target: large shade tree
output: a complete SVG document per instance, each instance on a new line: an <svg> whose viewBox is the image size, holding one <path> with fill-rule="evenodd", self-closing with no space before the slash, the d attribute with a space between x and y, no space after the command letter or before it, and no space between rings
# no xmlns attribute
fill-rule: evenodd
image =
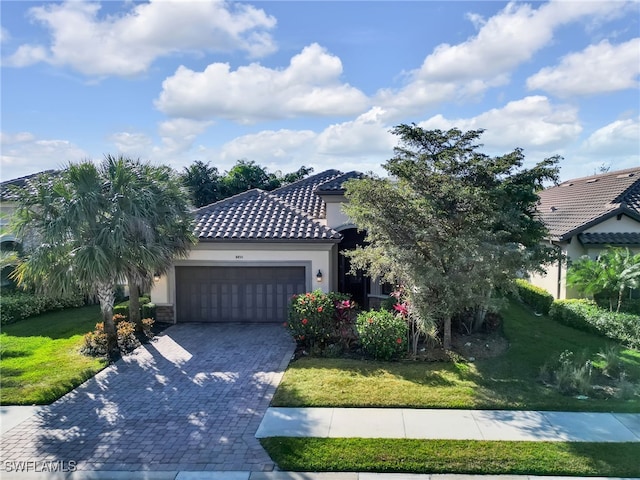
<svg viewBox="0 0 640 480"><path fill-rule="evenodd" d="M399 125L392 130L400 141L394 156L383 165L390 178L373 177L347 183L348 203L344 210L366 234L367 245L350 253L352 265L390 283L404 286L414 313L422 326L434 324L438 328L445 348L450 348L452 319L462 312L472 317L472 328L480 327L497 291L507 287L518 272L539 269L554 259L554 249L542 242L547 230L536 215L537 191L548 181L557 180L557 158L546 159L529 170L522 168L524 156L520 148L496 158L481 153L478 140L483 131L425 130L415 125Z"/></svg>
<svg viewBox="0 0 640 480"><path fill-rule="evenodd" d="M70 164L55 176L45 175L34 180L30 188L16 190L18 205L14 218L17 236L37 239L25 253L24 261L15 269L15 278L21 286L28 286L51 293L82 292L95 295L99 301L107 339L109 356L114 357L118 352L116 331L113 319L113 310L116 284L128 277L136 282L153 275L154 269L161 269L175 255L184 254L190 241L190 230L184 227L188 221L186 196L177 190L168 192L169 187L180 184L165 167L156 167L126 158L108 156L99 165L86 161Z"/></svg>

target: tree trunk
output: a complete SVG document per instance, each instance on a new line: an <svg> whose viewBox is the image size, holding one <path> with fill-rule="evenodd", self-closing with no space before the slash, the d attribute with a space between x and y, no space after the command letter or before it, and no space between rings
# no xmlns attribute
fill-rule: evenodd
<svg viewBox="0 0 640 480"><path fill-rule="evenodd" d="M119 350L117 342L117 333L114 321L113 320L113 308L115 299L114 284L112 283L101 283L97 285L97 295L100 305L101 313L104 326L104 331L107 338L107 354L110 360L116 359L119 353Z"/></svg>
<svg viewBox="0 0 640 480"><path fill-rule="evenodd" d="M451 331L451 317L447 316L444 321L443 330L443 347L446 351L451 349L451 342L452 338Z"/></svg>
<svg viewBox="0 0 640 480"><path fill-rule="evenodd" d="M142 326L140 310L140 304L139 300L140 292L138 284L131 278L128 278L129 288L129 320L136 325L136 331L142 331Z"/></svg>
<svg viewBox="0 0 640 480"><path fill-rule="evenodd" d="M622 302L624 290L624 288L620 288L619 291L618 295L616 312L619 313Z"/></svg>

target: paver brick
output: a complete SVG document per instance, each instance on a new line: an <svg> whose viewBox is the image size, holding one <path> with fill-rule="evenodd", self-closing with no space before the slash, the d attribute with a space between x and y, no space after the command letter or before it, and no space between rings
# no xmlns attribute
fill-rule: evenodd
<svg viewBox="0 0 640 480"><path fill-rule="evenodd" d="M280 371L293 353L294 344L281 325L225 325L181 324L170 327L153 341L107 368L72 392L3 435L0 442L4 460L74 460L79 470L203 470L215 465L215 470L259 471L273 469L273 463L254 436L277 385L282 376Z"/></svg>

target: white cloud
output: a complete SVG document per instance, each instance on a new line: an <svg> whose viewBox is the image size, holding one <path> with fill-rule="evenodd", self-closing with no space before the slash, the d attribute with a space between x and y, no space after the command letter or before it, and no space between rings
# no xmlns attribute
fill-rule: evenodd
<svg viewBox="0 0 640 480"><path fill-rule="evenodd" d="M553 106L545 96L530 96L519 100L510 102L502 108L495 108L471 118L448 119L438 114L418 124L425 129L440 129L444 130L456 127L462 130L486 129L480 140L489 151L505 153L510 150L517 147L548 151L559 149L566 146L577 139L582 130L575 108L563 105Z"/></svg>
<svg viewBox="0 0 640 480"><path fill-rule="evenodd" d="M0 26L0 43L4 43L10 40L11 38L10 32L4 27Z"/></svg>
<svg viewBox="0 0 640 480"><path fill-rule="evenodd" d="M69 1L60 4L51 4L30 8L30 17L49 28L52 37L50 45L23 45L7 60L7 64L20 67L41 61L46 61L57 66L67 66L89 76L131 76L146 72L156 58L182 52L245 50L252 58L262 56L275 51L274 41L268 31L274 28L276 20L260 9L247 5L216 0L203 0L184 2L152 0L148 3L129 3L130 9L124 13L99 17L100 3Z"/></svg>
<svg viewBox="0 0 640 480"><path fill-rule="evenodd" d="M3 180L22 176L46 170L62 168L65 164L89 158L88 154L81 148L66 140L50 139L39 139L31 132L9 133L3 132L0 136L1 151L0 160Z"/></svg>
<svg viewBox="0 0 640 480"><path fill-rule="evenodd" d="M630 119L618 120L602 127L591 134L580 148L583 152L600 156L604 160L609 160L616 157L635 156L636 162L640 162L640 118L632 118Z"/></svg>
<svg viewBox="0 0 640 480"><path fill-rule="evenodd" d="M284 129L276 131L267 130L238 137L222 146L220 156L223 161L232 164L237 160L244 158L254 160L258 163L276 161L280 163L288 161L292 162L305 158L302 154L303 152L310 153L309 147L318 135L314 132L309 130L293 130Z"/></svg>
<svg viewBox="0 0 640 480"><path fill-rule="evenodd" d="M352 121L331 125L324 130L316 139L317 153L324 155L361 158L366 156L383 154L389 157L396 143L394 136L389 132L390 128L385 121L386 113L381 107L375 107Z"/></svg>
<svg viewBox="0 0 640 480"><path fill-rule="evenodd" d="M213 63L202 72L196 72L183 66L163 82L163 90L155 103L157 108L168 115L196 119L203 119L220 117L243 123L251 123L259 120L298 117L303 115L320 116L350 115L361 112L368 104L366 96L359 90L341 82L342 64L339 58L330 54L318 44L312 44L293 57L288 67L282 70L267 68L255 62L231 72L229 64Z"/></svg>
<svg viewBox="0 0 640 480"><path fill-rule="evenodd" d="M128 156L143 158L146 158L152 145L152 139L143 133L135 132L117 132L109 137L108 140L114 144L119 152Z"/></svg>
<svg viewBox="0 0 640 480"><path fill-rule="evenodd" d="M527 79L527 88L532 89L540 89L562 97L577 95L587 95L629 89L637 89L640 72L640 38L636 38L618 45L611 45L606 39L596 45L591 45L581 52L566 55L557 66L544 68Z"/></svg>
<svg viewBox="0 0 640 480"><path fill-rule="evenodd" d="M553 1L534 9L531 5L512 2L496 15L486 20L475 14L467 14L467 18L479 29L476 35L457 45L440 44L425 59L421 67L409 73L407 86L395 91L383 88L376 96L376 102L399 116L421 112L426 108L446 100L453 101L480 96L489 88L508 84L511 73L517 66L532 59L535 54L553 40L554 30L562 25L582 19L594 17L607 18L626 10L630 2L575 2Z"/></svg>
<svg viewBox="0 0 640 480"><path fill-rule="evenodd" d="M160 123L159 128L159 133L162 138L162 142L165 148L165 154L174 154L184 152L191 148L198 135L204 132L212 122L204 122L181 118L177 118Z"/></svg>

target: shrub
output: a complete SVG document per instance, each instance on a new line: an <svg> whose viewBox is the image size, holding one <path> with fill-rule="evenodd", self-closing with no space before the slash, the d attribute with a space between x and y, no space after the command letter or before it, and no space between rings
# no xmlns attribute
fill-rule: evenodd
<svg viewBox="0 0 640 480"><path fill-rule="evenodd" d="M376 359L383 360L389 360L402 354L407 351L407 343L408 327L405 319L386 310L361 312L357 318L357 329L361 345L364 351Z"/></svg>
<svg viewBox="0 0 640 480"><path fill-rule="evenodd" d="M640 317L634 314L610 312L597 306L594 301L582 299L570 299L568 300L557 300L553 302L549 314L552 319L569 326L582 330L602 335L620 342L632 348L640 348Z"/></svg>
<svg viewBox="0 0 640 480"><path fill-rule="evenodd" d="M122 353L129 353L139 346L140 344L135 334L136 328L135 324L126 320L123 320L118 322L116 326L117 334L117 339L119 348Z"/></svg>
<svg viewBox="0 0 640 480"><path fill-rule="evenodd" d="M78 294L56 297L40 295L19 291L8 293L3 291L0 297L0 316L2 325L10 324L37 315L50 311L80 307L84 305L84 297Z"/></svg>
<svg viewBox="0 0 640 480"><path fill-rule="evenodd" d="M104 331L104 326L102 322L95 325L95 331L85 334L84 339L84 344L80 352L89 356L105 356L107 353L107 337Z"/></svg>
<svg viewBox="0 0 640 480"><path fill-rule="evenodd" d="M334 303L331 297L320 290L312 292L293 296L289 308L288 323L288 327L293 337L299 344L310 348L317 346L322 349L326 345L334 335L334 324L333 319L335 311Z"/></svg>
<svg viewBox="0 0 640 480"><path fill-rule="evenodd" d="M544 381L551 384L560 393L564 395L573 395L577 393L584 395L590 394L592 387L592 366L590 361L575 358L573 352L565 350L553 364L546 363L541 369L541 376Z"/></svg>
<svg viewBox="0 0 640 480"><path fill-rule="evenodd" d="M142 327L144 335L148 338L153 338L153 334L152 329L155 322L156 321L152 318L144 318L140 321L142 322Z"/></svg>
<svg viewBox="0 0 640 480"><path fill-rule="evenodd" d="M144 304L143 304L141 308L141 315L143 319L155 319L156 317L156 306L154 303L148 302Z"/></svg>
<svg viewBox="0 0 640 480"><path fill-rule="evenodd" d="M555 298L549 292L522 279L516 279L515 282L520 300L531 308L537 313L548 314L551 306Z"/></svg>
<svg viewBox="0 0 640 480"><path fill-rule="evenodd" d="M129 318L129 308L128 301L127 301L114 306L113 311L114 315L120 315L127 319Z"/></svg>

